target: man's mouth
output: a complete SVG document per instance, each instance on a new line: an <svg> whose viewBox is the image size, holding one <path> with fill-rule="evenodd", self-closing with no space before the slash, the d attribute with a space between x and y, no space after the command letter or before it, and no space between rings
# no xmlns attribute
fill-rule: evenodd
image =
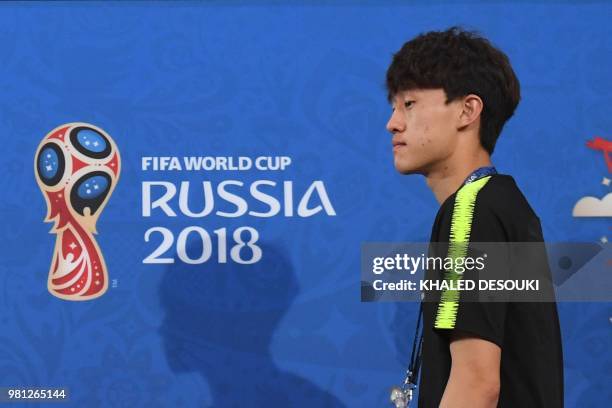
<svg viewBox="0 0 612 408"><path fill-rule="evenodd" d="M406 143L399 141L394 140L392 141L393 149L394 151L399 149L407 145L406 144Z"/></svg>

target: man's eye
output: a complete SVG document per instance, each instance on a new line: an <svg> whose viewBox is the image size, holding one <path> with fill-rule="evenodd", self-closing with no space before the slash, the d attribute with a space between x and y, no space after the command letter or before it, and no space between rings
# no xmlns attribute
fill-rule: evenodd
<svg viewBox="0 0 612 408"><path fill-rule="evenodd" d="M406 100L404 104L405 108L409 108L413 105L415 101L411 100L407 101Z"/></svg>

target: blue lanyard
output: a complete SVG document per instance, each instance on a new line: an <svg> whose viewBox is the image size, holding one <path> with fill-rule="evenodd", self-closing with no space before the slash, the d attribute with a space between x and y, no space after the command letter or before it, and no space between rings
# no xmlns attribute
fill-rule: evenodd
<svg viewBox="0 0 612 408"><path fill-rule="evenodd" d="M462 185L464 185L475 181L483 177L493 175L498 173L495 167L493 166L485 166L477 169L472 172L464 181Z"/></svg>

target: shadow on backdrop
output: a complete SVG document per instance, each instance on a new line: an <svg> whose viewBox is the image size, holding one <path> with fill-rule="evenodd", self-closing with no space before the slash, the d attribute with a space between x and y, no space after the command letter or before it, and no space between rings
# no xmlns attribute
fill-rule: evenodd
<svg viewBox="0 0 612 408"><path fill-rule="evenodd" d="M297 295L298 287L292 266L281 248L270 244L259 243L263 253L262 260L252 265L237 264L228 259L228 263L218 264L214 255L205 263L196 266L175 261L164 274L159 291L164 318L160 331L164 344L166 357L172 370L176 372L199 372L209 384L213 407L241 407L245 406L262 407L345 407L337 398L306 379L278 368L272 358L269 348L275 329ZM201 249L201 241L197 244L189 246L186 253L191 257L197 258Z"/></svg>

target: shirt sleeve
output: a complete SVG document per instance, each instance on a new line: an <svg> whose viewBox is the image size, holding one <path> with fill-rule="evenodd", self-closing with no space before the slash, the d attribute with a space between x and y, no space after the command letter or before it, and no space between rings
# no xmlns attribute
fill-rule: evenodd
<svg viewBox="0 0 612 408"><path fill-rule="evenodd" d="M450 297L443 294L437 306L436 317L434 324L434 330L449 335L456 331L464 332L494 343L499 346L503 346L505 320L509 303L498 300L492 301L483 301L478 291L458 291ZM507 263L494 243L507 242L508 237L499 213L495 211L488 198L479 195L476 199L470 225L463 228L469 228L469 244L455 245L460 253L463 247L466 255L474 258L483 255L483 250L490 254L494 246L497 255L487 257L482 270L464 270L460 278L477 282L481 279L487 279L490 271L495 267L495 277L503 276L503 269L508 267ZM449 242L449 257L454 243ZM477 243L486 243L481 246ZM447 281L450 276L446 274Z"/></svg>

